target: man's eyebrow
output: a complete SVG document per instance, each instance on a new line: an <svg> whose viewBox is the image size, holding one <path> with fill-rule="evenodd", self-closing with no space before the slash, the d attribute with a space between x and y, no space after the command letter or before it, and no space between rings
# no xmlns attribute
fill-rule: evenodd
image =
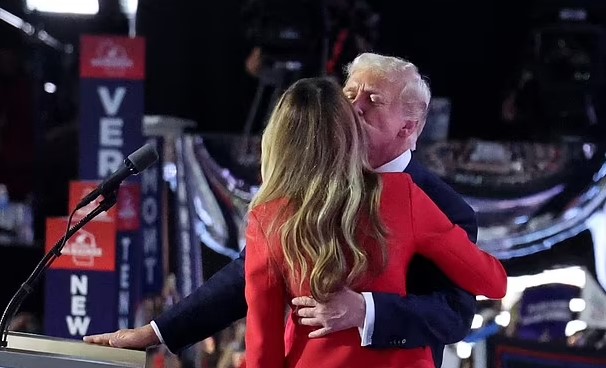
<svg viewBox="0 0 606 368"><path fill-rule="evenodd" d="M366 84L365 86L364 84L363 92L370 94L381 95L385 94L380 89L374 86ZM343 89L344 92L352 91L356 91L360 88L360 84L356 83L352 83L352 84L345 86Z"/></svg>

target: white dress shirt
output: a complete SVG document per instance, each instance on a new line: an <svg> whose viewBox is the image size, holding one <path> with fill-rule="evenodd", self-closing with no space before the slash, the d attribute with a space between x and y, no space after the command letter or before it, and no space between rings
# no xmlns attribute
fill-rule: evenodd
<svg viewBox="0 0 606 368"><path fill-rule="evenodd" d="M358 329L360 334L362 346L369 346L372 342L372 336L374 331L375 313L375 309L374 300L371 292L363 292L361 293L364 298L366 306L366 313L363 327ZM406 169L412 158L412 154L409 149L393 160L375 169L375 172L381 173L398 172L402 172Z"/></svg>
<svg viewBox="0 0 606 368"><path fill-rule="evenodd" d="M158 338L161 344L165 344L164 340L160 331L156 323L152 320L150 323L151 326L154 332Z"/></svg>
<svg viewBox="0 0 606 368"><path fill-rule="evenodd" d="M362 292L366 306L366 313L363 327L358 329L360 334L362 346L369 346L372 342L372 335L374 330L375 312L374 300L371 292ZM381 173L398 172L402 172L406 169L412 158L412 154L410 150L407 150L399 156L394 159L375 169L375 172ZM151 321L150 324L161 343L164 344L164 340L158 327L155 321Z"/></svg>

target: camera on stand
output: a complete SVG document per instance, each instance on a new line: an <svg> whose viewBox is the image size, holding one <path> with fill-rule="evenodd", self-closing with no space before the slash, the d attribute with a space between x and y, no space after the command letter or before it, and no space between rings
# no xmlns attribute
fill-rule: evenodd
<svg viewBox="0 0 606 368"><path fill-rule="evenodd" d="M243 10L247 25L245 33L259 59L256 74L258 81L256 92L244 125L243 132L245 138L240 155L240 161L257 160L256 155L252 155L248 137L262 131L267 121L269 114L280 96L288 86L304 76L320 75L325 64L326 25L326 14L323 1L313 0L250 0Z"/></svg>
<svg viewBox="0 0 606 368"><path fill-rule="evenodd" d="M532 32L532 59L531 63L535 81L537 101L540 111L540 118L549 129L551 136L574 140L584 140L604 136L605 124L600 117L600 100L603 96L605 84L604 70L606 66L604 62L605 50L604 18L602 16L606 11L606 7L599 2L545 1L536 6L542 11L534 13L536 25Z"/></svg>

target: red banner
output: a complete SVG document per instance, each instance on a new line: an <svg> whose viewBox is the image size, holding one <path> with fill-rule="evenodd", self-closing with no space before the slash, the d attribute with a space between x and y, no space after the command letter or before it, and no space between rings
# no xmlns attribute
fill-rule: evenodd
<svg viewBox="0 0 606 368"><path fill-rule="evenodd" d="M122 183L118 192L117 213L117 231L139 231L141 227L141 185L138 183Z"/></svg>
<svg viewBox="0 0 606 368"><path fill-rule="evenodd" d="M68 213L71 213L80 201L83 198L95 189L100 183L100 181L71 181L69 184L69 196ZM84 207L75 212L73 219L73 223L78 221L90 213L93 209L97 207L103 198L100 196ZM115 206L106 212L103 212L95 218L96 220L107 221L115 220L116 216Z"/></svg>
<svg viewBox="0 0 606 368"><path fill-rule="evenodd" d="M62 256L51 265L50 269L82 270L101 271L108 271L112 272L116 270L116 227L114 221L97 221L93 220L82 228L69 239L62 250ZM46 225L46 252L50 251L57 241L64 235L67 224L67 218L48 218Z"/></svg>
<svg viewBox="0 0 606 368"><path fill-rule="evenodd" d="M94 219L104 221L116 220L116 231L136 231L140 229L141 223L141 217L140 213L141 203L141 189L139 183L122 183L119 188L117 204L108 211L100 214ZM70 182L69 197L69 204L68 213L72 212L82 198L94 190L100 183L100 181L88 180L90 181L74 181ZM104 197L100 196L90 204L75 212L73 222L79 221L94 209L101 201Z"/></svg>
<svg viewBox="0 0 606 368"><path fill-rule="evenodd" d="M143 80L145 76L145 43L143 38L114 37L94 36L81 36L80 77L85 78L114 79L131 80Z"/></svg>

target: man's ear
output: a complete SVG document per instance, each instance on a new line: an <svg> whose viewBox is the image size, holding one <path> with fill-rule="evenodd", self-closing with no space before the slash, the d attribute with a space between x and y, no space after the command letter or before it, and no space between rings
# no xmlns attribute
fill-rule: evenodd
<svg viewBox="0 0 606 368"><path fill-rule="evenodd" d="M418 127L418 120L405 120L401 128L398 133L398 136L403 138L407 138L411 136L411 135L415 133Z"/></svg>

